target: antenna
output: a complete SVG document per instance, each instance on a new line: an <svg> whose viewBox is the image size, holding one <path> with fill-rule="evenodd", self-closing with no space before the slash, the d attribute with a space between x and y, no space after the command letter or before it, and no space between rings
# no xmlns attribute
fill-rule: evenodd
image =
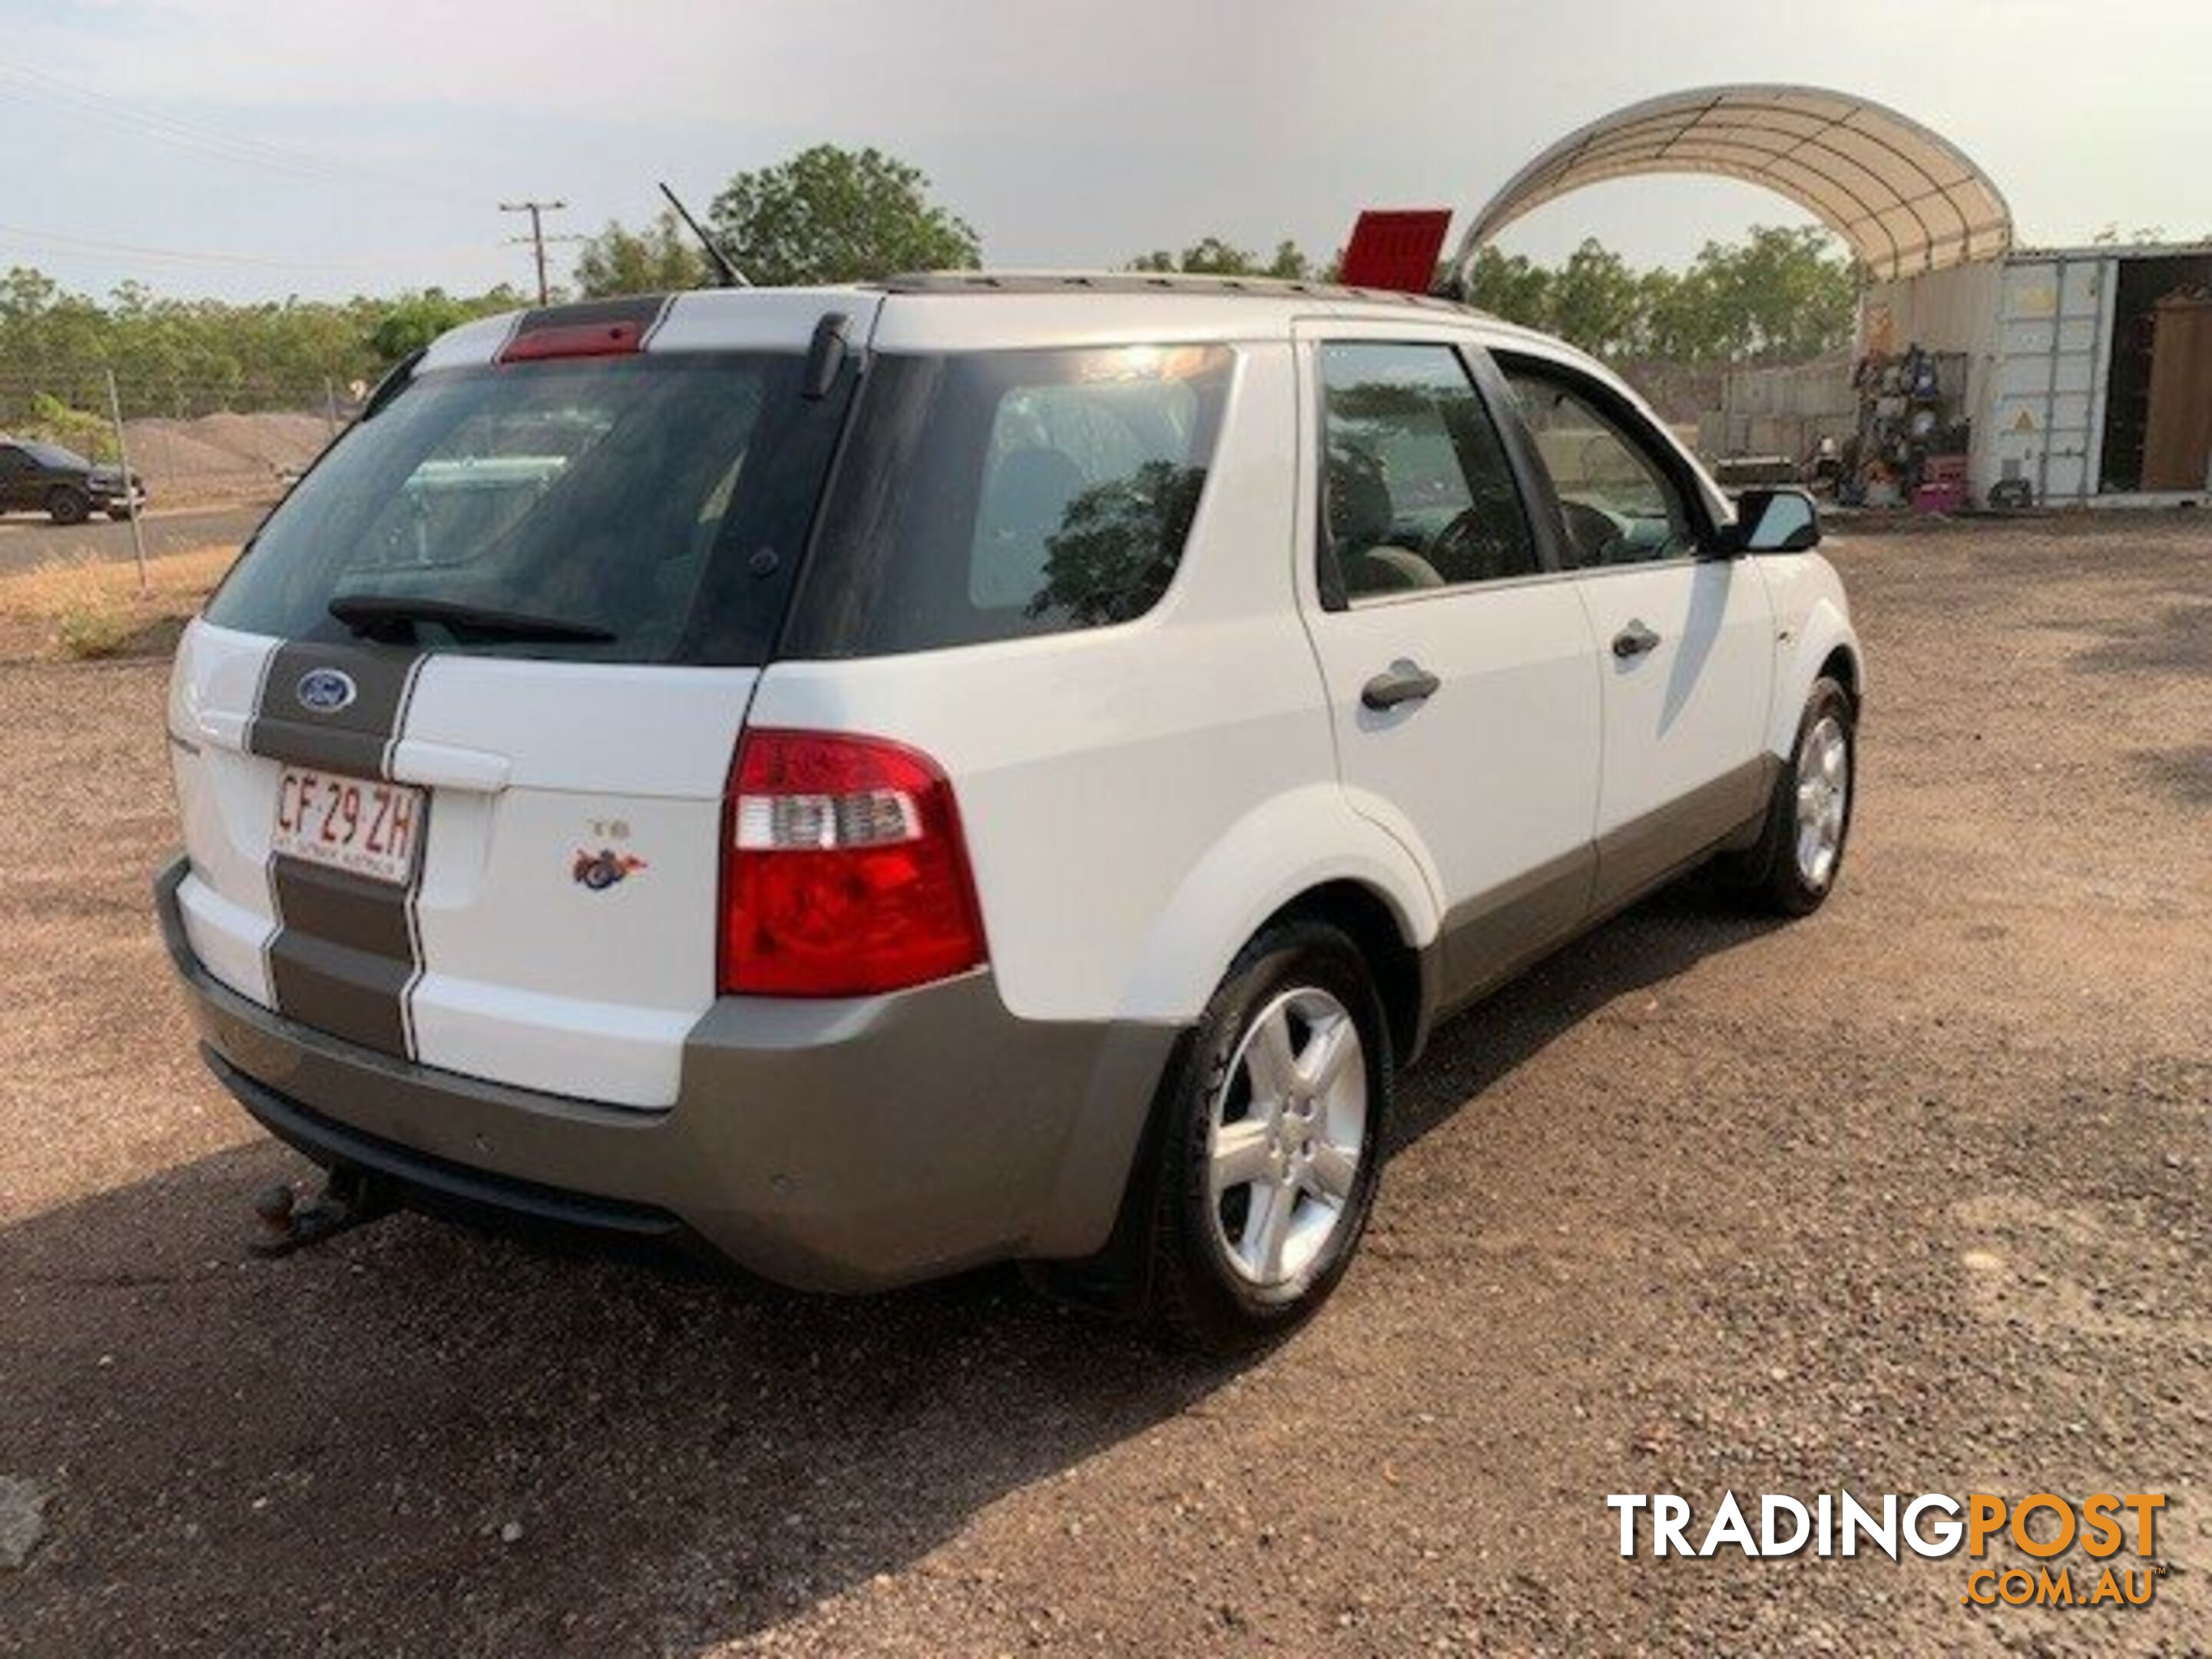
<svg viewBox="0 0 2212 1659"><path fill-rule="evenodd" d="M709 260L721 272L723 286L742 288L750 286L744 276L714 239L707 232L665 181L659 184L660 191L701 243Z"/></svg>

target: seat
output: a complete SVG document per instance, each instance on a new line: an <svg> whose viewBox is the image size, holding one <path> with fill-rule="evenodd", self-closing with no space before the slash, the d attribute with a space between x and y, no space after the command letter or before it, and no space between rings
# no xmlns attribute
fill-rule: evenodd
<svg viewBox="0 0 2212 1659"><path fill-rule="evenodd" d="M1328 461L1326 518L1347 596L1444 586L1441 574L1421 555L1391 543L1395 510L1378 459L1363 452L1347 448L1333 450Z"/></svg>

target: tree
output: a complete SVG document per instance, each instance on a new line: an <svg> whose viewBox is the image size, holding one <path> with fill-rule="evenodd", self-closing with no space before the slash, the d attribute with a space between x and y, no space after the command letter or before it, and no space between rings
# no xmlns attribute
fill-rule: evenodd
<svg viewBox="0 0 2212 1659"><path fill-rule="evenodd" d="M717 236L749 281L763 285L845 282L881 277L900 271L973 267L980 261L980 245L968 223L929 199L929 179L919 170L871 148L855 152L820 143L773 167L737 174L713 203L708 216Z"/></svg>
<svg viewBox="0 0 2212 1659"><path fill-rule="evenodd" d="M1850 339L1856 306L1856 284L1850 266L1837 254L1828 233L1817 228L1754 227L1744 244L1706 244L1686 277L1709 284L1712 334L1701 343L1700 360L1803 361L1843 344Z"/></svg>
<svg viewBox="0 0 2212 1659"><path fill-rule="evenodd" d="M665 210L641 232L632 232L613 221L586 243L575 264L574 279L580 296L590 298L686 289L707 285L709 279L706 261L691 234L672 211Z"/></svg>
<svg viewBox="0 0 2212 1659"><path fill-rule="evenodd" d="M1288 238L1279 242L1274 254L1267 267L1265 274L1272 277L1291 280L1305 280L1312 275L1312 264L1307 256Z"/></svg>
<svg viewBox="0 0 2212 1659"><path fill-rule="evenodd" d="M1107 481L1080 492L1068 503L1060 528L1048 538L1045 580L1026 609L1032 617L1063 613L1079 628L1108 625L1143 614L1165 592L1200 497L1206 471L1162 459L1145 462L1133 477Z"/></svg>
<svg viewBox="0 0 2212 1659"><path fill-rule="evenodd" d="M115 459L113 428L106 413L76 409L45 392L33 393L31 416L25 427L25 435L33 436L79 453L95 462L112 462Z"/></svg>
<svg viewBox="0 0 2212 1659"><path fill-rule="evenodd" d="M1709 270L1697 270L1684 273L1654 268L1639 278L1643 331L1640 355L1662 362L1688 363L1715 361L1723 355L1715 347L1723 332L1714 282Z"/></svg>
<svg viewBox="0 0 2212 1659"><path fill-rule="evenodd" d="M1745 361L1801 361L1840 347L1850 340L1856 305L1855 274L1825 230L1755 226L1743 243L1708 243L1687 271L1636 270L1595 240L1585 240L1561 267L1547 268L1486 246L1480 251L1462 289L1468 301L1501 318L1559 334L1600 356L1632 356L1686 364Z"/></svg>
<svg viewBox="0 0 2212 1659"><path fill-rule="evenodd" d="M2164 225L2138 226L2123 234L2117 221L2108 221L2091 239L2092 246L2108 246L2161 243L2168 240ZM2197 240L2212 240L2209 237Z"/></svg>
<svg viewBox="0 0 2212 1659"><path fill-rule="evenodd" d="M520 294L504 283L474 300L453 296L435 287L404 295L380 308L368 337L380 367L387 367L428 344L439 335L474 318L514 308L521 303Z"/></svg>
<svg viewBox="0 0 2212 1659"><path fill-rule="evenodd" d="M1166 250L1154 250L1131 261L1128 269L1138 271L1243 276L1261 276L1289 280L1306 280L1313 275L1312 264L1291 239L1279 240L1273 258L1266 260L1218 237L1210 235L1177 254Z"/></svg>
<svg viewBox="0 0 2212 1659"><path fill-rule="evenodd" d="M1621 258L1592 239L1585 239L1553 278L1550 287L1551 331L1598 356L1616 356L1632 349L1639 331L1641 295L1638 278Z"/></svg>
<svg viewBox="0 0 2212 1659"><path fill-rule="evenodd" d="M1522 255L1504 255L1492 245L1483 246L1462 289L1465 301L1505 320L1538 328L1548 327L1551 319L1553 273Z"/></svg>

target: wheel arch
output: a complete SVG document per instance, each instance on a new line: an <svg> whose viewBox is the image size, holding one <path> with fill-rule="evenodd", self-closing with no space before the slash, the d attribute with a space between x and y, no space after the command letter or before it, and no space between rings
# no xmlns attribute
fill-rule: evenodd
<svg viewBox="0 0 2212 1659"><path fill-rule="evenodd" d="M1328 917L1380 951L1392 939L1414 960L1437 937L1441 908L1419 864L1398 838L1352 809L1338 786L1331 782L1305 786L1273 798L1238 821L1191 867L1145 939L1118 1011L1121 1017L1183 1024L1198 1018L1239 951L1274 918L1294 910Z"/></svg>
<svg viewBox="0 0 2212 1659"><path fill-rule="evenodd" d="M1196 1022L1235 960L1252 940L1287 920L1314 919L1344 931L1370 964L1389 1021L1395 1062L1402 1066L1425 1039L1431 1006L1425 979L1440 915L1416 865L1401 844L1328 790L1333 809L1300 790L1253 815L1195 867L1149 939L1146 955L1156 972L1133 988L1126 1008L1188 1006L1176 1055L1192 1041ZM1131 1113L1127 1100L1098 1101L1063 1162L1055 1190L1029 1238L1027 1253L1059 1293L1095 1306L1133 1312L1144 1302L1152 1212L1148 1173L1154 1169L1166 1097L1181 1060L1172 1055L1141 1112ZM1271 884L1255 881L1255 839L1309 836L1330 853ZM1240 897L1232 903L1222 887L1200 908L1206 884L1228 880L1241 872ZM1110 1182L1085 1173L1094 1158L1112 1168Z"/></svg>
<svg viewBox="0 0 2212 1659"><path fill-rule="evenodd" d="M1860 665L1855 651L1850 646L1839 644L1830 651L1820 665L1819 676L1833 679L1844 688L1856 714L1861 700Z"/></svg>
<svg viewBox="0 0 2212 1659"><path fill-rule="evenodd" d="M1430 998L1424 981L1423 951L1403 935L1398 917L1379 892L1355 878L1336 878L1313 886L1280 907L1264 921L1254 935L1284 923L1304 919L1332 927L1347 936L1367 964L1388 1021L1395 1063L1402 1066L1418 1052L1426 1037Z"/></svg>
<svg viewBox="0 0 2212 1659"><path fill-rule="evenodd" d="M1777 684L1771 710L1768 747L1771 753L1786 759L1794 749L1799 722L1814 683L1824 675L1836 678L1850 697L1855 715L1861 708L1864 694L1863 656L1847 616L1835 601L1824 596L1810 608L1795 630L1795 641Z"/></svg>

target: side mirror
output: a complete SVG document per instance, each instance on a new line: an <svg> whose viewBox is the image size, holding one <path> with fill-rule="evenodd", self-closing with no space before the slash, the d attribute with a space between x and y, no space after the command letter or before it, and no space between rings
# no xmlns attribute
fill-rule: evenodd
<svg viewBox="0 0 2212 1659"><path fill-rule="evenodd" d="M1735 499L1736 518L1733 526L1721 527L1719 551L1728 554L1806 551L1818 546L1822 539L1818 511L1814 498L1804 489L1791 488L1760 488L1743 489Z"/></svg>

